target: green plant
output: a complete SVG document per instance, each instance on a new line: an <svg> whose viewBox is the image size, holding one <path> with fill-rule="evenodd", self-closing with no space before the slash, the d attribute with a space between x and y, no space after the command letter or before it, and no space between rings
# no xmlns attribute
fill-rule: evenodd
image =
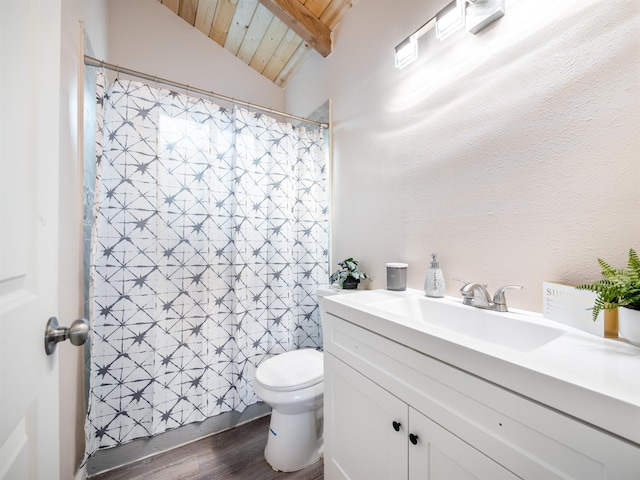
<svg viewBox="0 0 640 480"><path fill-rule="evenodd" d="M640 259L634 249L630 249L628 263L626 269L619 269L613 268L610 264L599 258L598 262L602 270L602 274L605 278L589 284L580 285L575 288L597 292L597 297L593 309L593 320L595 321L600 311L604 309L611 309L619 307L625 307L640 311Z"/></svg>
<svg viewBox="0 0 640 480"><path fill-rule="evenodd" d="M370 279L369 275L359 270L357 261L350 257L337 263L341 268L331 274L330 279L331 284L336 283L336 281L342 289L345 280L349 277L359 281L359 280Z"/></svg>

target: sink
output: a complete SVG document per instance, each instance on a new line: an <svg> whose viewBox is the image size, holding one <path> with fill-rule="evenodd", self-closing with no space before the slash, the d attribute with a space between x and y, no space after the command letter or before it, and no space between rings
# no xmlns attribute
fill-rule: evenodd
<svg viewBox="0 0 640 480"><path fill-rule="evenodd" d="M416 296L381 300L369 304L370 308L407 321L434 327L458 334L464 338L478 340L522 352L528 352L540 347L562 336L566 332L561 328L538 322L529 316L513 312L501 313L463 305L459 302L448 299L434 299Z"/></svg>

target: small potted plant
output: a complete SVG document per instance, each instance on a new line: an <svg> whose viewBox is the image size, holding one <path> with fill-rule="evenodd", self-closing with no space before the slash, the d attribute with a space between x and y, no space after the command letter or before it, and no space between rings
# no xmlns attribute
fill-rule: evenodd
<svg viewBox="0 0 640 480"><path fill-rule="evenodd" d="M348 258L338 263L341 268L337 270L331 275L330 280L331 284L337 283L342 289L356 289L361 280L370 279L369 275L361 271L358 266L358 262L352 258Z"/></svg>
<svg viewBox="0 0 640 480"><path fill-rule="evenodd" d="M627 269L616 269L602 259L598 259L604 278L590 284L578 285L578 289L593 291L598 294L593 308L593 319L595 320L600 311L618 308L619 332L631 343L640 345L640 259L634 249L630 249Z"/></svg>

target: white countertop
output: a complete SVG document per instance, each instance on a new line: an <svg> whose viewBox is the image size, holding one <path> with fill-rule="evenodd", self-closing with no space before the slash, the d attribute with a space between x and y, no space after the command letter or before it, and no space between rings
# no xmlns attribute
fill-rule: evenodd
<svg viewBox="0 0 640 480"><path fill-rule="evenodd" d="M620 339L605 339L544 318L541 314L514 309L509 314L520 316L526 321L549 325L564 331L558 338L530 351L520 351L473 338L400 315L382 311L375 305L382 298L424 296L423 292L416 290L393 292L385 290L363 290L347 294L324 297L323 304L326 311L355 324L543 404L640 445L640 348ZM476 308L461 305L461 298L447 297L441 299L427 299L456 308Z"/></svg>

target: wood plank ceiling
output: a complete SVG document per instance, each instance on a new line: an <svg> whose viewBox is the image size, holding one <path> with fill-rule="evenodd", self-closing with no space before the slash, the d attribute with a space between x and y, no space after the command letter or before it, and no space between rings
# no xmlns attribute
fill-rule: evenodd
<svg viewBox="0 0 640 480"><path fill-rule="evenodd" d="M313 48L326 58L332 51L332 33L356 0L157 0L177 15L277 85L284 86L303 64Z"/></svg>

